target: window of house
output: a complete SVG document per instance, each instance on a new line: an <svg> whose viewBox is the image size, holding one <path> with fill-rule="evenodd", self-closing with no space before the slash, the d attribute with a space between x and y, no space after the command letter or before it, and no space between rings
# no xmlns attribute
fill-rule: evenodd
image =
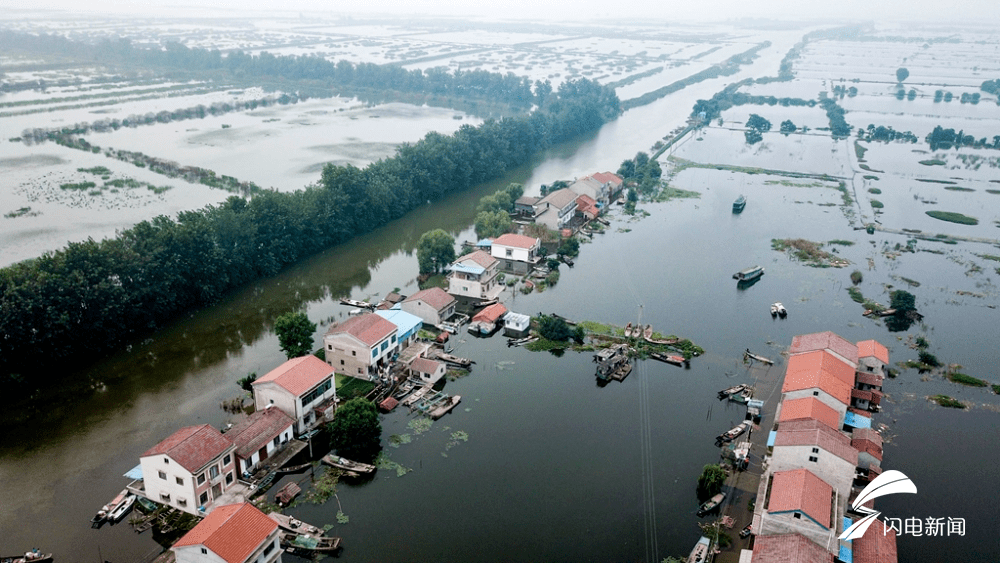
<svg viewBox="0 0 1000 563"><path fill-rule="evenodd" d="M165 457L164 458L164 464L169 464L170 461L169 458Z"/></svg>
<svg viewBox="0 0 1000 563"><path fill-rule="evenodd" d="M233 472L228 472L226 476L225 481L227 485L232 484L234 477L234 476Z"/></svg>
<svg viewBox="0 0 1000 563"><path fill-rule="evenodd" d="M381 344L381 351L385 351L387 348L389 343L386 341Z"/></svg>
<svg viewBox="0 0 1000 563"><path fill-rule="evenodd" d="M330 351L334 350L332 345L328 345L327 349Z"/></svg>
<svg viewBox="0 0 1000 563"><path fill-rule="evenodd" d="M810 456L809 459L810 462L818 462L818 458L815 456Z"/></svg>
<svg viewBox="0 0 1000 563"><path fill-rule="evenodd" d="M207 476L203 473L198 475L197 480L198 485L204 484L206 477Z"/></svg>
<svg viewBox="0 0 1000 563"><path fill-rule="evenodd" d="M801 513L797 512L793 514L794 518L799 519L801 519Z"/></svg>
<svg viewBox="0 0 1000 563"><path fill-rule="evenodd" d="M507 249L506 250L506 257L512 257L513 251L513 250L509 248Z"/></svg>
<svg viewBox="0 0 1000 563"><path fill-rule="evenodd" d="M377 349L373 349L372 352L372 356L374 359L377 355L378 351Z"/></svg>
<svg viewBox="0 0 1000 563"><path fill-rule="evenodd" d="M812 448L812 453L814 453L818 454L819 452L819 448L815 447Z"/></svg>
<svg viewBox="0 0 1000 563"><path fill-rule="evenodd" d="M340 365L343 366L345 365L345 360L341 359L340 361Z"/></svg>
<svg viewBox="0 0 1000 563"><path fill-rule="evenodd" d="M276 436L273 440L273 444L274 446L278 446L279 444L279 437Z"/></svg>
<svg viewBox="0 0 1000 563"><path fill-rule="evenodd" d="M158 471L158 475L160 479L165 480L167 479L167 476L165 472L163 471Z"/></svg>
<svg viewBox="0 0 1000 563"><path fill-rule="evenodd" d="M203 547L201 549L201 553L203 554L207 554L207 549Z"/></svg>
<svg viewBox="0 0 1000 563"><path fill-rule="evenodd" d="M175 479L177 484L182 486L184 485L184 481L183 478L179 477L176 477Z"/></svg>
<svg viewBox="0 0 1000 563"><path fill-rule="evenodd" d="M165 502L169 502L170 500L170 494L161 492L160 495L161 500Z"/></svg>
<svg viewBox="0 0 1000 563"><path fill-rule="evenodd" d="M220 472L219 471L218 466L212 466L209 470L209 478L214 479L219 476Z"/></svg>
<svg viewBox="0 0 1000 563"><path fill-rule="evenodd" d="M178 497L177 502L179 506L187 506L187 502L186 499L182 498L179 498Z"/></svg>
<svg viewBox="0 0 1000 563"><path fill-rule="evenodd" d="M813 396L818 396L819 394L819 392L818 391L814 391L813 394Z"/></svg>
<svg viewBox="0 0 1000 563"><path fill-rule="evenodd" d="M206 491L200 495L199 500L200 504L204 505L208 500L208 492Z"/></svg>
<svg viewBox="0 0 1000 563"><path fill-rule="evenodd" d="M357 368L358 375L359 374L363 374L363 372L362 368L358 367L360 368Z"/></svg>
<svg viewBox="0 0 1000 563"><path fill-rule="evenodd" d="M391 337L391 341L392 343L396 343L396 335L394 335Z"/></svg>
<svg viewBox="0 0 1000 563"><path fill-rule="evenodd" d="M276 542L272 541L264 548L263 553L266 556L275 549L275 543Z"/></svg>

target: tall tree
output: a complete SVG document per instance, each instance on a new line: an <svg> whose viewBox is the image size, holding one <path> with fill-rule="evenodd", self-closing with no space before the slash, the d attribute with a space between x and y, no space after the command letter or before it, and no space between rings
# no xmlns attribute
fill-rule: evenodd
<svg viewBox="0 0 1000 563"><path fill-rule="evenodd" d="M420 274L437 274L442 268L455 260L456 256L454 248L455 238L442 229L436 229L424 233L420 238L417 245L417 254Z"/></svg>
<svg viewBox="0 0 1000 563"><path fill-rule="evenodd" d="M296 358L310 354L313 347L313 338L317 325L309 320L306 314L301 312L290 312L278 317L275 322L274 329L279 339L280 347L288 359Z"/></svg>
<svg viewBox="0 0 1000 563"><path fill-rule="evenodd" d="M347 401L337 409L334 419L327 427L331 438L331 446L338 449L341 453L351 455L359 453L366 454L378 449L382 430L378 413L374 404L361 397L357 397Z"/></svg>
<svg viewBox="0 0 1000 563"><path fill-rule="evenodd" d="M896 76L899 83L901 83L907 79L909 75L909 70L904 67L900 67L896 72Z"/></svg>

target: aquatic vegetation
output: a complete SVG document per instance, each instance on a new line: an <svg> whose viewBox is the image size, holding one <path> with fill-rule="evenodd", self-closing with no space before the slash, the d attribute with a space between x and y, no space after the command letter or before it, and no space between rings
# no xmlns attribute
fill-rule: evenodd
<svg viewBox="0 0 1000 563"><path fill-rule="evenodd" d="M414 433L418 435L428 431L433 426L433 422L431 419L424 417L419 417L410 420L407 425Z"/></svg>
<svg viewBox="0 0 1000 563"><path fill-rule="evenodd" d="M412 436L409 434L393 434L388 437L387 441L391 447L397 448L401 445L407 444L412 442Z"/></svg>
<svg viewBox="0 0 1000 563"><path fill-rule="evenodd" d="M772 249L781 252L787 252L793 258L813 267L842 267L847 266L849 262L821 249L822 244L804 239L771 239Z"/></svg>
<svg viewBox="0 0 1000 563"><path fill-rule="evenodd" d="M854 270L850 276L852 283L856 285L860 284L863 280L863 273L859 270Z"/></svg>
<svg viewBox="0 0 1000 563"><path fill-rule="evenodd" d="M948 380L962 385L974 387L985 387L990 384L984 380L964 374L955 372L950 372L946 374Z"/></svg>
<svg viewBox="0 0 1000 563"><path fill-rule="evenodd" d="M941 406L950 408L965 409L967 408L965 404L947 395L935 395L929 397L930 400L935 402Z"/></svg>
<svg viewBox="0 0 1000 563"><path fill-rule="evenodd" d="M5 218L14 218L27 216L28 217L32 217L37 216L42 213L37 211L32 211L32 207L23 207L5 214L4 215Z"/></svg>
<svg viewBox="0 0 1000 563"><path fill-rule="evenodd" d="M336 517L338 524L348 524L349 522L349 517L345 514L342 511L338 510Z"/></svg>
<svg viewBox="0 0 1000 563"><path fill-rule="evenodd" d="M931 159L919 161L919 164L927 166L943 166L947 163L945 161L938 159Z"/></svg>
<svg viewBox="0 0 1000 563"><path fill-rule="evenodd" d="M846 289L852 300L858 303L864 303L865 299L862 293L858 288L854 287L850 287Z"/></svg>
<svg viewBox="0 0 1000 563"><path fill-rule="evenodd" d="M884 208L884 204L881 201L873 199L869 201L873 209L880 209Z"/></svg>
<svg viewBox="0 0 1000 563"><path fill-rule="evenodd" d="M869 187L868 192L874 195L878 195L882 193L882 190L878 188L870 188Z"/></svg>
<svg viewBox="0 0 1000 563"><path fill-rule="evenodd" d="M312 504L323 504L331 498L335 496L337 491L337 485L339 481L340 470L328 469L322 476L313 482L312 487L306 495L302 498L302 502L308 502Z"/></svg>
<svg viewBox="0 0 1000 563"><path fill-rule="evenodd" d="M397 477L401 477L413 470L403 466L387 457L383 451L376 459L374 463L378 469L396 472Z"/></svg>
<svg viewBox="0 0 1000 563"><path fill-rule="evenodd" d="M974 192L975 190L971 188L955 186L945 186L945 190L964 192Z"/></svg>
<svg viewBox="0 0 1000 563"><path fill-rule="evenodd" d="M931 217L944 221L966 225L977 225L979 221L976 218L967 216L960 213L954 212L939 211L933 210L935 211L927 211L926 214Z"/></svg>

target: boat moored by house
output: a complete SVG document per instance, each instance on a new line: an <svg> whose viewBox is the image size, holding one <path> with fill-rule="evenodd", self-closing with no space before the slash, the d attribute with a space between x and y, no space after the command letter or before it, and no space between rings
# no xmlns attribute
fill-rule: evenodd
<svg viewBox="0 0 1000 563"><path fill-rule="evenodd" d="M697 543L687 559L685 563L705 563L708 559L710 548L710 542L709 538L702 536Z"/></svg>
<svg viewBox="0 0 1000 563"><path fill-rule="evenodd" d="M102 507L92 519L92 527L98 527L106 521L113 524L121 520L132 508L136 500L136 496L125 488L110 502Z"/></svg>
<svg viewBox="0 0 1000 563"><path fill-rule="evenodd" d="M376 466L354 461L338 456L332 454L328 454L322 458L322 462L328 465L344 470L348 475L355 476L372 473L376 470Z"/></svg>
<svg viewBox="0 0 1000 563"><path fill-rule="evenodd" d="M745 269L733 274L733 278L741 282L748 282L756 279L762 276L764 272L764 268L760 266L753 266Z"/></svg>
<svg viewBox="0 0 1000 563"><path fill-rule="evenodd" d="M53 560L53 556L51 553L47 554L41 552L36 548L21 555L0 557L0 563L47 563Z"/></svg>
<svg viewBox="0 0 1000 563"><path fill-rule="evenodd" d="M719 507L726 497L726 493L723 492L716 495L701 505L697 513L698 517L702 517L706 514Z"/></svg>
<svg viewBox="0 0 1000 563"><path fill-rule="evenodd" d="M745 421L736 426L717 437L717 442L728 443L745 432L750 424Z"/></svg>

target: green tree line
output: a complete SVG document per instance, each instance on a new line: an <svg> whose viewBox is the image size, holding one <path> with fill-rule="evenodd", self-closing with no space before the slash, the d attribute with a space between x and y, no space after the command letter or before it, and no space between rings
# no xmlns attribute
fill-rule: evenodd
<svg viewBox="0 0 1000 563"><path fill-rule="evenodd" d="M151 333L185 311L215 303L225 292L259 278L269 276L304 257L397 219L414 207L495 178L528 161L535 152L583 132L593 130L620 113L614 92L585 79L566 82L530 115L486 121L480 126L463 125L453 136L430 133L420 141L400 147L395 156L364 167L326 165L317 184L289 194L263 190L249 199L233 196L220 205L180 213L175 220L163 215L140 223L110 239L72 243L58 251L0 269L0 387L16 387L19 395L60 377L56 366L90 360Z"/></svg>

